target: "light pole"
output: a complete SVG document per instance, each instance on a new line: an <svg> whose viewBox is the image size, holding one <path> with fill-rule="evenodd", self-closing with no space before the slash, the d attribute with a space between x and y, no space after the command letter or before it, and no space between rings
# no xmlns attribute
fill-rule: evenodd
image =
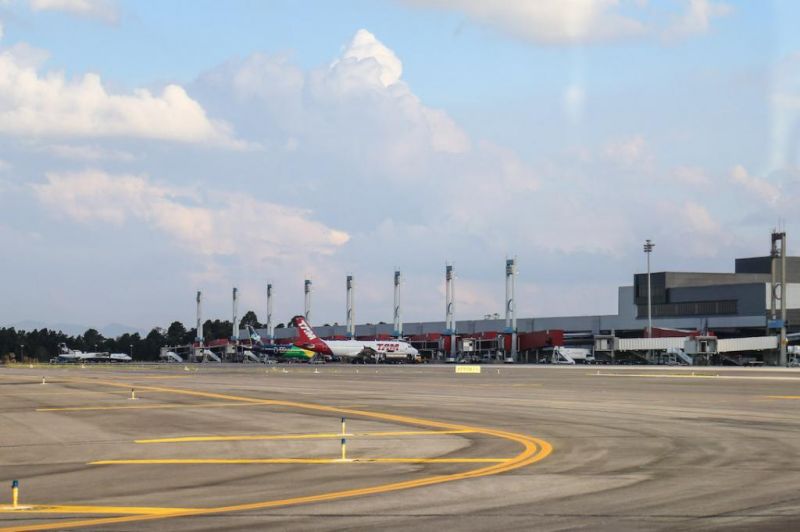
<svg viewBox="0 0 800 532"><path fill-rule="evenodd" d="M648 317L648 338L652 338L652 309L651 286L650 256L650 255L655 245L650 239L647 239L643 247L645 253L647 258L647 295Z"/></svg>
<svg viewBox="0 0 800 532"><path fill-rule="evenodd" d="M24 358L24 345L22 344L20 344L20 362L22 362Z"/></svg>
<svg viewBox="0 0 800 532"><path fill-rule="evenodd" d="M130 344L129 346L130 352L130 356L132 360L132 354L133 344Z"/></svg>

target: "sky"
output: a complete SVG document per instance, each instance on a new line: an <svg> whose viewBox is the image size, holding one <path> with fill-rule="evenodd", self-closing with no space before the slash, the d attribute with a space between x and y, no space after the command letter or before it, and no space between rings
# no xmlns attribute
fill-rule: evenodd
<svg viewBox="0 0 800 532"><path fill-rule="evenodd" d="M402 270L404 321L444 320L444 266L453 263L457 277L456 319L473 319L504 310L504 260L518 258L517 309L519 317L616 313L618 288L644 269L643 241L654 240L653 271L732 271L734 258L767 254L771 229L786 229L789 253L800 253L792 236L800 221L800 4L789 0L742 2L730 0L497 0L229 1L0 0L0 245L1 249L0 326L23 323L103 325L115 323L145 330L177 320L193 324L195 290L203 290L207 318L231 318L230 288L240 288L240 309L266 315L266 283L274 284L274 316L280 323L303 311L303 279L314 281L312 323L345 322L345 275L356 277L356 322L391 322L393 270Z"/></svg>

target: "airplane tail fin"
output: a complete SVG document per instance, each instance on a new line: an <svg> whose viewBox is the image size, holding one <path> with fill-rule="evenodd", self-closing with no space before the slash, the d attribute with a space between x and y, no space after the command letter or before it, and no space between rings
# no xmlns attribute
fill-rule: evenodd
<svg viewBox="0 0 800 532"><path fill-rule="evenodd" d="M294 344L307 349L320 348L325 348L326 344L316 335L311 327L305 320L304 316L295 316L292 320L298 332L298 341Z"/></svg>
<svg viewBox="0 0 800 532"><path fill-rule="evenodd" d="M256 332L255 328L248 324L246 327L247 330L251 340L256 343L260 344L261 342L261 336Z"/></svg>

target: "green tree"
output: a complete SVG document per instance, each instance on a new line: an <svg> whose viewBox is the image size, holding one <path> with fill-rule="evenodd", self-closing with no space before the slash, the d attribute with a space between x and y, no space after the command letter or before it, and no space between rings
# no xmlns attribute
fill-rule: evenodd
<svg viewBox="0 0 800 532"><path fill-rule="evenodd" d="M105 341L105 339L96 329L90 328L83 335L82 340L83 346L85 351L96 351L102 348Z"/></svg>
<svg viewBox="0 0 800 532"><path fill-rule="evenodd" d="M240 321L240 327L243 328L247 325L249 325L255 328L259 328L263 325L258 321L256 313L251 310L246 312Z"/></svg>
<svg viewBox="0 0 800 532"><path fill-rule="evenodd" d="M159 356L161 347L166 346L166 331L160 328L153 328L145 338L142 346L141 359L150 360L157 360Z"/></svg>
<svg viewBox="0 0 800 532"><path fill-rule="evenodd" d="M182 323L178 321L173 321L170 325L167 330L166 335L166 340L169 345L178 345L183 343L185 337L187 332L185 327Z"/></svg>

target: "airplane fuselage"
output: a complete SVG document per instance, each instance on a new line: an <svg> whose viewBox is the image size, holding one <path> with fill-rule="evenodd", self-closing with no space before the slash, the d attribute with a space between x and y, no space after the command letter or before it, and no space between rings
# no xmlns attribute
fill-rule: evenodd
<svg viewBox="0 0 800 532"><path fill-rule="evenodd" d="M320 354L333 356L342 359L349 359L362 358L373 354L380 358L393 359L401 359L417 357L419 353L413 346L406 342L398 340L379 340L369 341L347 340L332 340L326 341L319 338L302 316L296 316L293 321L298 331L298 339L295 343L296 346L313 351Z"/></svg>
<svg viewBox="0 0 800 532"><path fill-rule="evenodd" d="M410 355L415 356L418 352L406 342L400 341L366 341L344 340L323 340L329 349L330 354L338 358L355 358L361 355L365 351L373 351L379 355L386 358L406 358Z"/></svg>

